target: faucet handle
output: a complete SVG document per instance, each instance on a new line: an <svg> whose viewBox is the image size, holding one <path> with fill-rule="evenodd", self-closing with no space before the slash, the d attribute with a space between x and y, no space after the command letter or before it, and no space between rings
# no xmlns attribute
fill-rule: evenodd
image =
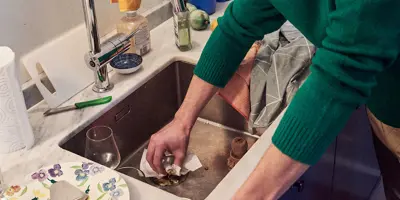
<svg viewBox="0 0 400 200"><path fill-rule="evenodd" d="M120 54L125 52L129 49L131 45L129 40L133 35L131 34L127 36L124 34L117 34L112 37L101 44L101 50L98 54L93 54L93 52L88 52L85 56L85 60L89 68L93 70L98 70L103 67L107 64L115 57Z"/></svg>

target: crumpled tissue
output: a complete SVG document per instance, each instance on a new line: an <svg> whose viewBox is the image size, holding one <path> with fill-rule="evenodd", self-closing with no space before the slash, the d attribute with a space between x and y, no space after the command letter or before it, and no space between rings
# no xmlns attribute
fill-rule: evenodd
<svg viewBox="0 0 400 200"><path fill-rule="evenodd" d="M174 164L172 164L164 162L163 164L166 171L170 172L170 174L178 176L184 175L188 173L190 171L194 171L202 167L202 165L199 159L195 154L189 153L186 156L182 166L182 168ZM144 173L145 177L155 177L160 178L166 175L159 174L152 169L146 158L147 150L148 149L145 149L142 155L140 165L140 170Z"/></svg>

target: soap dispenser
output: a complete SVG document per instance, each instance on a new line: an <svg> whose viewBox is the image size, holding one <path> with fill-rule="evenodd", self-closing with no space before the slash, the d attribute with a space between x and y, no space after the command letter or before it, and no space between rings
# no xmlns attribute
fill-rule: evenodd
<svg viewBox="0 0 400 200"><path fill-rule="evenodd" d="M127 35L132 33L133 32L137 31L137 32L131 40L131 46L127 53L135 53L142 56L149 52L151 48L150 34L148 26L148 20L144 17L142 15L138 14L136 10L132 11L130 10L125 12L125 16L121 18L121 22L117 24L117 32L120 33L127 34Z"/></svg>

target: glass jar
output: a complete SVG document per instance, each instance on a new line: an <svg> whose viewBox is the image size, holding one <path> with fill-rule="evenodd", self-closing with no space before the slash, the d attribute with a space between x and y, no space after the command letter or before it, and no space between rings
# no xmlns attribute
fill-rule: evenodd
<svg viewBox="0 0 400 200"><path fill-rule="evenodd" d="M173 12L174 29L175 35L175 41L176 45L180 51L186 51L191 50L192 46L191 39L190 26L189 19L190 11L186 10L182 12Z"/></svg>

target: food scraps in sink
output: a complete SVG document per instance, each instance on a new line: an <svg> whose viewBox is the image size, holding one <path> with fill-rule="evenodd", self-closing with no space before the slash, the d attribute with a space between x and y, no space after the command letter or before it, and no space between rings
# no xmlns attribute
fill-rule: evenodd
<svg viewBox="0 0 400 200"><path fill-rule="evenodd" d="M154 184L161 187L174 186L178 185L186 180L187 177L189 173L187 173L187 174L179 176L172 175L168 175L160 178L152 177L149 178Z"/></svg>
<svg viewBox="0 0 400 200"><path fill-rule="evenodd" d="M180 167L170 163L173 163L173 157L169 156L167 156L167 157L163 159L164 166L167 173L167 175L162 177L153 177L149 178L155 185L163 187L170 186L174 186L178 185L184 181L186 180L189 171L184 169L182 174L181 172L181 168Z"/></svg>

